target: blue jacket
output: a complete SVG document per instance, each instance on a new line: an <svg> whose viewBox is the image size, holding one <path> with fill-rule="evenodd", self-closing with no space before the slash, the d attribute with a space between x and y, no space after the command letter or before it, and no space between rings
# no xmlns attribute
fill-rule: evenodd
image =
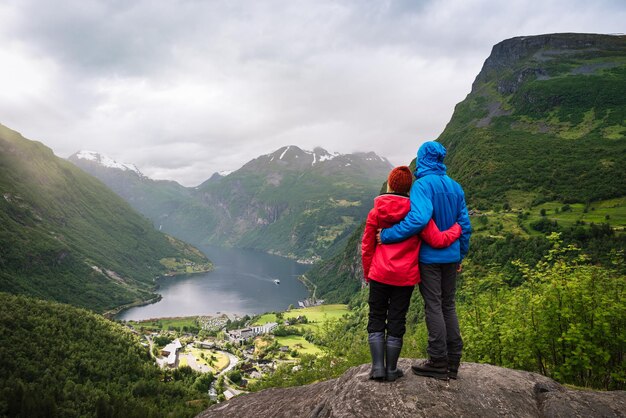
<svg viewBox="0 0 626 418"><path fill-rule="evenodd" d="M381 230L381 241L386 244L402 241L420 232L426 225L432 217L441 231L448 229L456 222L462 227L462 234L460 238L447 248L436 249L423 242L419 255L421 263L430 264L459 262L467 255L471 230L470 222L465 201L464 191L458 183L446 175L446 167L443 162L447 149L437 142L426 142L419 148L417 156L417 169L415 173L416 180L413 185L410 192L411 210L402 221L390 228Z"/></svg>

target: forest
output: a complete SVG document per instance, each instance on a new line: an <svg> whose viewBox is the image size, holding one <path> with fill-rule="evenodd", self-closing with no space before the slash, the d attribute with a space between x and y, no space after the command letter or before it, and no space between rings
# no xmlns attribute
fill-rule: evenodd
<svg viewBox="0 0 626 418"><path fill-rule="evenodd" d="M140 345L137 337L127 328L89 311L57 303L0 293L0 357L4 363L0 370L0 416L31 418L38 417L184 417L194 416L210 404L207 391L213 377L209 374L200 374L187 367L172 370L161 370L150 357L148 349Z"/></svg>

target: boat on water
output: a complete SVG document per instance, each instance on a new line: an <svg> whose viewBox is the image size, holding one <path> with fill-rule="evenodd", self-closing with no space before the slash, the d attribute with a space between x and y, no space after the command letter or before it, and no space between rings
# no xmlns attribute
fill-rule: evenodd
<svg viewBox="0 0 626 418"><path fill-rule="evenodd" d="M274 283L278 285L279 283L280 285L280 280L276 279L272 280L274 281Z"/></svg>

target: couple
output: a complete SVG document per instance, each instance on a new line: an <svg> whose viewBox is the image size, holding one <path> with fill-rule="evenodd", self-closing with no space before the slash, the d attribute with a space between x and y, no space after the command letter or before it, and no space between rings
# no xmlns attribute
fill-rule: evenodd
<svg viewBox="0 0 626 418"><path fill-rule="evenodd" d="M411 366L415 374L444 380L457 378L463 344L455 308L456 276L468 251L471 228L463 191L459 184L446 175L446 167L443 162L446 152L445 148L437 142L426 142L418 150L414 184L410 169L405 166L394 168L388 177L387 192L377 197L368 216L362 242L362 257L365 279L370 286L369 303L368 339L372 360L370 379L394 381L404 374L397 366L405 332L406 315L414 288L417 283L425 304L425 313L428 332L428 361Z"/></svg>

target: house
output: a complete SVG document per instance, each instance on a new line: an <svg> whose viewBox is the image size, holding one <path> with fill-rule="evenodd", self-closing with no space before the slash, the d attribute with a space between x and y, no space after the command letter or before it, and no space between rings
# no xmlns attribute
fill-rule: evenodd
<svg viewBox="0 0 626 418"><path fill-rule="evenodd" d="M232 398L238 394L232 389L230 387L228 390L227 388L224 392L225 399L228 400Z"/></svg>
<svg viewBox="0 0 626 418"><path fill-rule="evenodd" d="M254 370L249 373L249 377L252 379L260 379L262 378L262 374L258 371L256 370Z"/></svg>
<svg viewBox="0 0 626 418"><path fill-rule="evenodd" d="M216 345L217 344L213 341L197 341L196 340L195 345L197 348L206 349L213 349Z"/></svg>
<svg viewBox="0 0 626 418"><path fill-rule="evenodd" d="M178 339L176 339L164 347L161 351L162 356L166 357L164 364L171 368L175 367L178 360L178 352L182 346L182 345Z"/></svg>
<svg viewBox="0 0 626 418"><path fill-rule="evenodd" d="M308 298L303 301L298 301L298 304L300 308L310 307L314 306L318 306L323 304L325 300L316 299L310 298Z"/></svg>
<svg viewBox="0 0 626 418"><path fill-rule="evenodd" d="M241 344L245 341L256 336L261 335L267 334L273 331L278 325L276 322L272 322L259 326L247 327L245 328L229 331L226 335L229 340L230 341L235 344Z"/></svg>

